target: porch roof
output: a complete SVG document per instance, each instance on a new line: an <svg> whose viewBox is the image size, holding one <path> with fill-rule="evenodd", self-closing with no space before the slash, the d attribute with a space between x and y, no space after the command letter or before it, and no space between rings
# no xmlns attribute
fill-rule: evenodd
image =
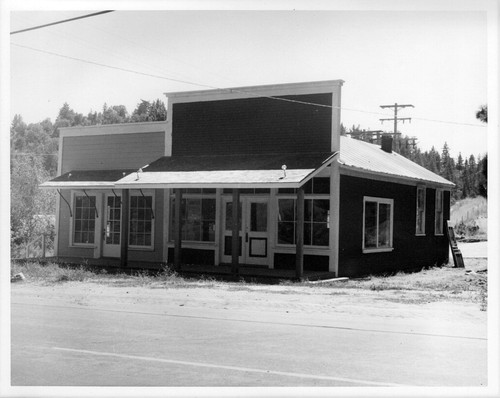
<svg viewBox="0 0 500 398"><path fill-rule="evenodd" d="M66 189L111 189L115 188L114 183L125 176L135 171L130 169L125 169L123 170L73 170L41 184L39 188Z"/></svg>
<svg viewBox="0 0 500 398"><path fill-rule="evenodd" d="M321 152L321 153L237 155L207 156L182 156L162 157L149 165L142 168L142 172L129 174L116 182L115 187L124 189L169 188L293 188L299 187L330 164L337 153L333 152ZM283 166L287 167L283 171Z"/></svg>

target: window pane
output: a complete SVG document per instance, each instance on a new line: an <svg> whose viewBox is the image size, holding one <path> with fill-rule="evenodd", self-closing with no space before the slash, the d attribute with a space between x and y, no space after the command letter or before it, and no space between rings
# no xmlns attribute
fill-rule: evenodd
<svg viewBox="0 0 500 398"><path fill-rule="evenodd" d="M328 246L329 244L329 230L326 223L314 223L312 224L313 228L313 232L312 237L313 241L312 244L318 246Z"/></svg>
<svg viewBox="0 0 500 398"><path fill-rule="evenodd" d="M196 241L200 241L201 237L201 222L197 221L195 222L186 222L183 227L184 235L184 239L189 240Z"/></svg>
<svg viewBox="0 0 500 398"><path fill-rule="evenodd" d="M93 196L89 198L85 196L75 196L75 206L74 213L75 213L73 229L74 233L73 238L73 243L79 243L88 244L94 243L95 219L95 208L94 210L95 198Z"/></svg>
<svg viewBox="0 0 500 398"><path fill-rule="evenodd" d="M379 228L378 247L390 247L390 205L381 203L379 206Z"/></svg>
<svg viewBox="0 0 500 398"><path fill-rule="evenodd" d="M328 213L329 209L329 200L313 200L313 221L316 222L327 222Z"/></svg>
<svg viewBox="0 0 500 398"><path fill-rule="evenodd" d="M215 207L216 207L215 203L215 199L202 199L202 212L201 210L203 220L215 220Z"/></svg>
<svg viewBox="0 0 500 398"><path fill-rule="evenodd" d="M304 221L307 222L311 222L312 218L312 206L313 200L307 199L305 199L304 202Z"/></svg>
<svg viewBox="0 0 500 398"><path fill-rule="evenodd" d="M263 232L267 231L267 203L251 203L251 212L250 216L251 220L251 226L250 230L256 232Z"/></svg>
<svg viewBox="0 0 500 398"><path fill-rule="evenodd" d="M304 235L303 244L306 245L311 245L312 243L312 236L311 238L312 232L312 224L310 223L304 223Z"/></svg>
<svg viewBox="0 0 500 398"><path fill-rule="evenodd" d="M130 200L131 202L131 206L129 228L129 244L135 246L151 246L152 242L151 240L152 228L152 209L150 208L152 204L152 196L131 196Z"/></svg>
<svg viewBox="0 0 500 398"><path fill-rule="evenodd" d="M295 200L293 199L279 199L279 221L295 221Z"/></svg>
<svg viewBox="0 0 500 398"><path fill-rule="evenodd" d="M232 202L227 202L226 205L226 212L225 217L226 215L225 223L225 227L227 231L231 231L232 229ZM242 205L240 201L239 206L239 212L238 216L239 224L239 229L241 232L241 227L242 225L241 221L242 217Z"/></svg>
<svg viewBox="0 0 500 398"><path fill-rule="evenodd" d="M201 227L202 228L201 233L201 240L204 241L211 241L211 242L215 241L215 231L214 227L215 225L213 221L203 221Z"/></svg>
<svg viewBox="0 0 500 398"><path fill-rule="evenodd" d="M376 248L377 244L377 239L376 235L377 227L376 223L377 221L377 202L370 202L366 201L365 204L365 220L364 243L364 248Z"/></svg>
<svg viewBox="0 0 500 398"><path fill-rule="evenodd" d="M279 222L278 225L278 243L283 244L294 244L295 242L294 235L295 223L293 222Z"/></svg>

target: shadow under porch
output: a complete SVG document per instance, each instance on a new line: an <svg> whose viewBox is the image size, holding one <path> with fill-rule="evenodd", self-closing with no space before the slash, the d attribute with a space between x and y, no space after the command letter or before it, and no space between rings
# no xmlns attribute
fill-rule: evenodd
<svg viewBox="0 0 500 398"><path fill-rule="evenodd" d="M162 271L167 265L166 263L152 262L128 261L127 267L121 267L120 259L116 258L97 258L65 257L47 257L39 261L47 263L54 262L62 265L73 266L83 266L89 269L99 270L103 269L110 273L122 273L133 274L137 272L144 271L154 273ZM289 269L270 269L266 267L251 265L240 264L236 278L238 280L254 281L261 283L279 283L280 280L297 280L296 271ZM234 280L235 277L232 271L232 264L221 264L217 266L209 265L183 264L180 269L176 271L179 275L187 277L198 277L203 275L217 279L228 280ZM310 281L330 279L335 278L335 272L315 271L309 271L305 270L301 279Z"/></svg>

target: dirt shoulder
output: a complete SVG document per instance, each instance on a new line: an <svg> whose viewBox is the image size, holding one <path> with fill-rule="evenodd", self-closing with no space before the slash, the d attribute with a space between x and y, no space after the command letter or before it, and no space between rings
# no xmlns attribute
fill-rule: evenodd
<svg viewBox="0 0 500 398"><path fill-rule="evenodd" d="M103 310L153 313L158 315L204 317L245 320L256 322L272 322L400 332L434 334L480 338L486 337L486 311L482 311L476 290L430 290L423 285L421 289L415 288L415 280L411 288L403 289L398 283L391 288L390 283L396 283L394 278L352 281L351 286L338 282L322 285L296 284L280 285L263 285L210 281L183 281L177 284L159 280L155 282L144 280L143 286L135 280L108 275L103 279L61 282L57 283L27 282L12 284L12 303L39 305L86 307L98 308ZM463 273L463 282L471 277L463 269L451 271ZM418 273L409 277L426 279L427 273ZM437 275L430 275L435 280Z"/></svg>

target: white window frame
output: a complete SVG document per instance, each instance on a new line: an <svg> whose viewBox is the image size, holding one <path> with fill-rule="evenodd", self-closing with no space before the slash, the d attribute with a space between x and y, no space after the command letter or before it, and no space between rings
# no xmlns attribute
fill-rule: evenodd
<svg viewBox="0 0 500 398"><path fill-rule="evenodd" d="M297 200L297 195L291 194L276 194L276 206L277 212L275 218L276 222L275 227L275 237L276 247L289 248L295 248L296 244L291 244L279 243L279 230L278 226L279 220L278 221L279 207L279 199L290 199ZM308 200L330 200L330 195L326 194L304 194L304 202ZM304 245L305 248L315 249L322 250L327 250L330 248L330 244L324 246L316 245ZM329 231L329 235L331 233L330 228L330 209L329 211L327 221L327 227Z"/></svg>
<svg viewBox="0 0 500 398"><path fill-rule="evenodd" d="M371 253L390 252L394 250L393 239L393 231L394 209L394 199L367 196L363 196L363 210L362 233L362 253ZM389 243L390 247L376 248L365 248L365 218L366 202L373 202L377 203L377 233L376 231L377 239L377 246L378 244L379 227L378 216L379 218L378 205L381 204L386 204L390 205L390 236Z"/></svg>
<svg viewBox="0 0 500 398"><path fill-rule="evenodd" d="M444 234L444 190L442 189L436 189L435 204L435 225L434 232L435 236L443 236ZM439 204L438 196L438 192L440 195L439 194L440 198L441 199L440 204L441 210L439 214L438 212L438 202ZM438 221L442 232L438 232Z"/></svg>
<svg viewBox="0 0 500 398"><path fill-rule="evenodd" d="M144 245L138 246L140 245L134 245L128 244L128 248L132 250L143 251L154 251L155 243L154 245L155 239L155 223L156 219L155 202L155 190L148 191L142 191L145 197L152 196L152 205L151 207L155 218L152 218L151 223L151 245L148 246ZM142 197L140 192L131 191L129 195L128 218L128 231L127 242L130 242L131 230L130 225L132 221L131 216L131 200L133 196Z"/></svg>
<svg viewBox="0 0 500 398"><path fill-rule="evenodd" d="M77 243L74 241L74 237L76 217L76 198L80 196L87 197L83 191L71 191L71 209L72 217L70 217L70 247L89 248L96 248L97 244L98 235L97 237L98 219L99 218L95 217L94 238L94 243ZM89 197L94 197L96 202L95 202L97 207L97 194L93 193L94 194L88 194Z"/></svg>
<svg viewBox="0 0 500 398"><path fill-rule="evenodd" d="M426 186L419 185L418 187L417 185L416 196L416 214L415 212L416 217L415 234L417 236L425 236L426 234L426 190L427 192ZM423 198L422 227L422 231L419 231L418 226L419 228L418 221L418 216L419 210L418 203L419 191L422 190L424 191Z"/></svg>
<svg viewBox="0 0 500 398"><path fill-rule="evenodd" d="M215 200L216 211L215 216L215 236L213 241L182 240L183 243L192 244L208 245L212 246L216 244L217 240L217 223L221 222L218 217L217 206L217 197L216 193L182 193L182 200L187 199L211 199ZM169 207L169 226L168 224L169 231L172 231L172 226L174 222L175 216L174 204L175 196L175 191L173 188L171 191ZM172 243L174 242L175 233L169 235L169 242Z"/></svg>

